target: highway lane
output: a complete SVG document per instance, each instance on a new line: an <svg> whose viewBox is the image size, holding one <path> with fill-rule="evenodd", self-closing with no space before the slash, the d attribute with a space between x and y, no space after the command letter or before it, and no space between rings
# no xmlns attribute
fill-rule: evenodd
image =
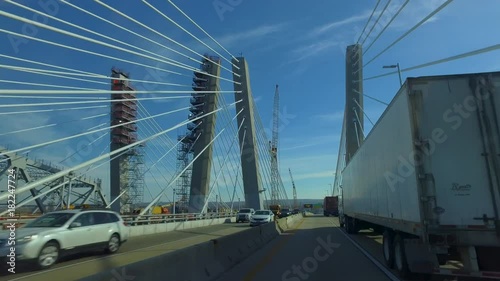
<svg viewBox="0 0 500 281"><path fill-rule="evenodd" d="M6 280L53 281L70 281L89 276L104 270L128 264L148 258L207 241L219 237L248 229L248 224L241 224L231 223L191 229L176 231L131 238L130 240L123 244L119 252L113 255L87 255L70 258L65 261L61 261L52 268L44 271L34 271L33 268L22 264L17 264L16 273L14 274L6 272L6 269L2 269L0 281Z"/></svg>
<svg viewBox="0 0 500 281"><path fill-rule="evenodd" d="M217 281L229 281L240 280L249 281L254 280L299 281L303 280L318 281L330 280L355 281L362 280L381 281L392 280L354 245L343 233L341 229L334 226L334 219L320 216L312 216L299 221L293 230L281 235L250 257L220 277Z"/></svg>

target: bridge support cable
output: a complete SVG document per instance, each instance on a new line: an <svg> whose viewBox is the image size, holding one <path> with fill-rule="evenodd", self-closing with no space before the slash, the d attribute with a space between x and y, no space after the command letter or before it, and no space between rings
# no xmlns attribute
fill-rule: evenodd
<svg viewBox="0 0 500 281"><path fill-rule="evenodd" d="M167 167L163 162L161 163L163 168L166 170L164 171L160 171L158 167L156 167L157 171L161 174L165 182L171 182L173 177L175 176L175 172L170 174L172 178L168 179L165 178L165 171L167 171L171 170L175 171L176 167L173 165L171 161L166 161L171 164L169 165L172 167ZM180 144L185 138L185 137L181 139L175 144L172 144L171 148L167 151L170 152ZM154 140L151 142L156 149L161 155L161 151L155 143L154 141L160 141L160 137L161 138L165 136L160 136L159 138ZM156 133L156 132L148 123L148 125L152 130L152 134ZM198 141L199 137L198 136L194 142ZM161 190L162 185L158 184ZM151 174L154 179L156 180L153 174ZM149 155L147 154L148 159L150 159ZM201 123L197 125L195 126L198 127ZM150 132L148 128L148 130L148 135ZM151 198L155 198L152 196L151 194Z"/></svg>
<svg viewBox="0 0 500 281"><path fill-rule="evenodd" d="M468 52L438 60L426 63L411 67L400 70L401 72L405 72L414 70L431 66L452 61L464 58L489 52L499 50L500 48L500 44L495 44L497 45L494 45L483 48ZM363 79L366 80L370 80L399 73L396 71L388 73L387 73L367 78Z"/></svg>
<svg viewBox="0 0 500 281"><path fill-rule="evenodd" d="M233 191L231 199L231 208L229 209L233 210L233 205L236 193L236 183L238 179L239 173L242 168L241 165L241 161L239 161L237 166L235 180L233 188ZM240 160L243 153L244 146L245 142L246 132L246 127L244 130L243 137L242 141L240 145L240 150L239 152ZM244 199L244 193L242 185L239 185L241 193ZM240 200L237 201L240 202Z"/></svg>
<svg viewBox="0 0 500 281"><path fill-rule="evenodd" d="M88 91L72 90L17 90L9 89L7 90L0 90L0 94L66 94L64 93L71 94L125 94L129 93L142 94L156 93L161 94L183 94L192 93L192 91L123 91L101 90ZM228 93L236 93L233 91L224 91L220 92L214 91L197 91L197 93L202 94ZM91 102L96 102L95 100Z"/></svg>
<svg viewBox="0 0 500 281"><path fill-rule="evenodd" d="M341 131L341 135L339 144L338 155L337 159L335 176L332 193L332 195L342 195L341 191L342 181L342 172L345 166L345 155L346 149L345 145L346 137L345 125L346 121L345 114L344 116Z"/></svg>
<svg viewBox="0 0 500 281"><path fill-rule="evenodd" d="M365 64L362 66L365 67L368 65L388 50L415 30L426 22L431 18L442 10L452 2L454 0L448 0L432 12L418 23L409 30L402 35L382 51Z"/></svg>
<svg viewBox="0 0 500 281"><path fill-rule="evenodd" d="M182 26L159 10L153 5L149 3L146 0L142 0L142 2L152 9L167 20L169 21L176 26L186 33L209 49L221 58L225 60L231 64L231 65L235 66L230 60L226 58L207 44L194 35L184 28ZM230 72L234 75L240 77L240 75L227 68L226 68L220 64L218 64L220 67Z"/></svg>
<svg viewBox="0 0 500 281"><path fill-rule="evenodd" d="M202 156L204 151L208 149L217 138L224 132L225 128L224 128L201 150L199 154L194 157L184 169L180 172L178 174L167 186L162 189L160 193L147 207L143 209L139 215L141 216L145 213L158 201L162 198L165 193L166 189L167 189L173 184L174 184L181 175L201 156ZM201 116L193 119L191 120L187 120L190 122L184 122L184 126L196 119L200 119L204 117L208 114L205 114ZM219 111L223 109L221 108L213 111L209 113L210 114L214 114ZM241 111L234 117L235 119L241 112ZM235 104L239 102L236 102L232 104ZM1 200L1 196L0 194L0 198ZM226 125L227 126L231 124Z"/></svg>
<svg viewBox="0 0 500 281"><path fill-rule="evenodd" d="M223 151L219 154L223 155L224 151L228 150L228 146L230 151L233 146L232 142L230 137L221 137L221 140L218 142L219 146L214 146L214 150ZM231 195L229 189L230 186L226 178L226 166L218 156L217 158L219 165L219 169L222 169L221 175L224 182L229 200L231 199ZM231 117L229 113L229 107L226 107L226 110L224 110L219 113L225 122L231 124ZM226 101L223 95L221 95L217 102L219 107L224 107ZM238 172L234 166L234 161L237 156L233 153L231 158L229 162L231 165L233 171ZM239 132L239 129L234 127L236 126L230 125L228 130L231 135ZM217 180L219 177L211 184L217 184L217 190L219 198L223 198L221 193L221 189ZM215 168L211 172L215 172ZM217 89L220 90L219 86Z"/></svg>
<svg viewBox="0 0 500 281"><path fill-rule="evenodd" d="M94 0L99 4L108 9L138 25L177 45L178 46L194 54L195 54L201 58L206 59L212 63L232 73L232 71L228 69L223 67L218 63L210 59L190 48L182 44L171 38L156 30L137 20L114 8L104 3L100 0ZM207 73L200 72L199 69L193 67L193 68L188 70L198 72L208 76L211 76L211 75ZM192 58L188 57L191 61L200 62L196 59ZM180 52L174 51L177 53L186 56ZM226 79L218 77L223 80L231 81Z"/></svg>
<svg viewBox="0 0 500 281"><path fill-rule="evenodd" d="M236 175L235 174L235 179L237 179L237 175L240 171L237 169L241 169L241 163L239 159L238 158L242 154L240 152L232 154L233 157L230 160L232 171L235 171ZM229 111L229 107L228 109L221 112L222 118L226 121L230 121L231 117ZM224 181L226 185L226 189L228 193L228 197L230 200L231 196L229 189L230 186L228 185L226 179L224 171L222 175ZM219 100L218 99L219 105L219 107L221 107L226 104L227 104L224 96L222 94ZM227 138L224 138L224 139L223 145L226 150L228 146L228 142L229 142L229 146L231 146L231 140ZM239 132L239 128L235 126L231 126L231 133L235 133ZM241 183L235 181L235 185L238 183L242 189ZM235 169L234 163L239 163ZM219 167L222 167L219 159L218 158L219 162ZM229 174L231 174L230 171Z"/></svg>
<svg viewBox="0 0 500 281"><path fill-rule="evenodd" d="M186 108L183 108L158 114L153 116L139 119L128 122L125 122L105 128L93 130L93 131L81 133L74 135L66 137L51 141L46 142L39 144L33 145L26 147L10 151L11 153L15 153L28 150L53 144L83 136L89 135L95 133L102 131L124 126L126 125L133 124L154 118L171 114L189 109L189 107L184 107Z"/></svg>
<svg viewBox="0 0 500 281"><path fill-rule="evenodd" d="M57 33L63 34L68 36L76 38L113 49L152 60L158 62L174 66L180 68L199 73L231 82L234 81L224 78L215 76L209 73L203 72L198 69L194 67L188 67L184 66L164 60L127 49L110 44L84 36L80 35L58 28L54 27L35 21L26 19L6 12L0 11L0 16L3 16L18 20L25 23L47 29ZM165 70L170 73L181 76L186 76L188 75L173 71ZM69 47L69 46L62 45L54 42L50 43L54 44L58 46ZM50 41L42 40L46 42L50 42ZM97 0L95 0L99 3L101 3ZM146 50L142 50L143 52Z"/></svg>
<svg viewBox="0 0 500 281"><path fill-rule="evenodd" d="M268 187L266 190L269 194L269 197L272 198L271 189L272 184L271 181L271 162L264 159L271 159L271 153L269 147L269 141L265 133L265 131L260 114L256 106L254 101L252 99L253 106L255 113L257 132L261 131L257 135L257 139L260 144L258 147L260 155L263 155L260 160L264 162L261 168L263 174L265 174L264 178L267 179Z"/></svg>
<svg viewBox="0 0 500 281"><path fill-rule="evenodd" d="M271 187L272 185L271 180L271 176L272 170L270 161L267 159L271 159L271 155L267 138L266 138L264 129L261 122L260 117L257 113L256 119L258 119L257 124L258 129L256 130L261 132L258 136L258 142L261 142L258 146L259 152L260 155L264 155L269 157L261 157L261 163L263 164L261 167L261 172L266 180L267 184L266 190L269 195L269 198L272 198L272 191ZM267 193L264 193L266 196L267 197ZM278 173L279 176L279 170Z"/></svg>
<svg viewBox="0 0 500 281"><path fill-rule="evenodd" d="M126 63L160 71L173 74L180 76L189 77L188 75L173 71L162 68L157 67L150 65L140 63L133 61L123 59L95 52L90 51L80 48L74 47L64 44L54 42L19 33L18 33L3 29L0 29L0 33L1 32L12 35L12 36L21 37L30 40L32 40L67 49L96 56L118 61ZM146 56L144 55L138 55L141 56ZM155 60L160 60L156 59L152 59ZM0 13L1 15L1 10Z"/></svg>
<svg viewBox="0 0 500 281"><path fill-rule="evenodd" d="M371 28L366 36L360 44L363 45L364 45L365 42L369 37L373 30L377 25L379 21L389 6L392 1L393 0L388 0L388 1L384 7L382 11L377 18L375 22Z"/></svg>
<svg viewBox="0 0 500 281"><path fill-rule="evenodd" d="M406 0L401 6L396 13L391 19L385 26L382 30L374 39L367 48L364 48L364 50L363 55L367 54L366 53L381 36L390 25L397 17L399 15L409 2L411 0Z"/></svg>
<svg viewBox="0 0 500 281"><path fill-rule="evenodd" d="M23 114L36 113L47 112L66 111L89 110L88 109L108 108L110 107L108 106L92 106L88 107L76 107L70 108L54 109L42 110L22 111L18 111L4 112L0 113L0 115L7 115L11 116L12 115Z"/></svg>
<svg viewBox="0 0 500 281"><path fill-rule="evenodd" d="M162 186L156 179L156 178L152 172L151 174L151 170L154 166L160 173L160 171L156 165L159 163L161 163L162 159L166 157L169 153L173 151L176 147L178 145L182 142L182 139L181 139L173 146L166 152L155 162L144 171L141 176L143 177L144 176L149 172L156 183L161 190ZM106 207L108 208L122 196L127 192L126 188L124 191L119 194L119 196L114 199L113 198L113 202L110 202ZM175 182L172 180L167 180L164 176L162 172L161 174L165 182L170 183ZM152 194L150 192L150 196L153 198ZM168 200L169 199L168 195L166 195ZM198 135L198 137L196 140L200 137ZM175 199L176 198L172 199L175 200Z"/></svg>
<svg viewBox="0 0 500 281"><path fill-rule="evenodd" d="M361 38L364 34L364 33L370 22L380 3L380 0L377 0L377 2L372 12L363 29L363 30L359 36L356 42L356 44L358 44Z"/></svg>
<svg viewBox="0 0 500 281"><path fill-rule="evenodd" d="M140 127L146 130L147 130L147 134L153 134L161 131L163 129L156 129L153 122L157 122L156 121L155 119L151 119L144 123L146 124L147 126L144 126ZM163 135L156 140L152 142L153 146L157 149L157 151L161 153L161 149L159 148L155 142L156 141L163 141L167 144L173 147L175 147L176 146L168 136ZM146 110L142 104L138 103L139 114L142 111L147 113L141 114L147 117L148 116L152 116ZM172 162L168 162L172 165L171 166L170 168L174 168L175 171L175 167ZM167 149L163 146L159 146L164 148L165 151Z"/></svg>
<svg viewBox="0 0 500 281"><path fill-rule="evenodd" d="M98 90L100 89L91 88L87 88L75 87L63 85L56 85L50 84L36 83L23 81L5 80L0 80L0 83L13 84L28 85L41 87L60 88L66 89L81 90L86 90L90 91L94 90Z"/></svg>
<svg viewBox="0 0 500 281"><path fill-rule="evenodd" d="M363 140L365 136L365 134L364 127L361 121L360 120L358 113L356 109L356 108L351 109L353 110L355 115L357 124L358 124L361 131L362 137Z"/></svg>
<svg viewBox="0 0 500 281"><path fill-rule="evenodd" d="M13 71L24 72L40 75L47 76L57 77L65 79L72 80L81 81L90 83L97 84L109 85L109 80L125 80L125 78L119 78L96 74L92 73L88 74L78 73L71 73L60 71L51 70L35 68L22 67L11 65L0 65L0 68L8 69ZM153 81L132 79L127 79L127 81L132 82L144 84L151 84L171 86L180 87L192 87L192 85L188 85L172 83ZM108 82L104 82L93 80L77 78L72 76L88 77L97 79L101 79L108 80ZM76 71L75 69L70 71Z"/></svg>
<svg viewBox="0 0 500 281"><path fill-rule="evenodd" d="M264 134L264 130L261 123L260 117L258 114L258 108L257 110L254 104L256 124L256 132L257 146L258 152L261 156L259 160L260 165L259 166L261 171L260 172L262 176L266 179L267 188L262 187L268 192L271 199L271 191L272 193L271 185L272 187L271 180L271 164L269 159L271 159L271 155L269 147L269 143L263 135ZM261 183L264 183L261 176ZM263 193L266 195L266 192Z"/></svg>
<svg viewBox="0 0 500 281"><path fill-rule="evenodd" d="M360 137L359 135L357 123L359 123L355 120L353 121L354 125L354 128L356 136L357 143L358 147L361 145L360 141Z"/></svg>
<svg viewBox="0 0 500 281"><path fill-rule="evenodd" d="M135 45L124 42L114 38L86 28L80 26L67 21L65 21L56 17L36 10L18 3L16 3L10 0L5 0L6 3L9 3L29 11L47 18L63 23L70 26L101 37L117 43L123 45L127 46L146 53L162 58L173 63L178 66L190 67L189 65L182 63L176 61L166 57L162 56L157 53L146 50Z"/></svg>
<svg viewBox="0 0 500 281"><path fill-rule="evenodd" d="M226 153L225 157L224 157L222 165L219 170L213 183L209 190L209 192L202 209L201 213L206 213L207 209L208 203L210 200L214 187L217 183L219 177L222 173L226 164L226 162L229 157L231 150L231 149L234 145L235 141L238 139L238 135L242 126L243 126L244 121L244 117L243 120L240 125L237 132L234 137L231 143L229 148ZM245 109L243 109L237 114L239 115ZM232 125L232 122L228 123ZM220 198L220 193L219 196Z"/></svg>
<svg viewBox="0 0 500 281"><path fill-rule="evenodd" d="M356 104L360 110L361 110L364 115L372 125L373 127L374 125L374 124L367 114L366 113L362 106L358 103L356 99L353 99L353 100ZM359 121L359 116L358 119Z"/></svg>
<svg viewBox="0 0 500 281"><path fill-rule="evenodd" d="M366 94L362 94L358 91L354 89L353 91L358 94L365 96L363 97L368 97L370 99L378 102L385 105L385 106L389 106L389 104L385 102L370 96Z"/></svg>
<svg viewBox="0 0 500 281"><path fill-rule="evenodd" d="M70 68L66 68L64 67L46 63L44 63L37 61L15 57L3 54L0 54L0 57L18 61L25 62L38 65L45 66L67 71L67 73L77 73L90 75L103 76L99 74L94 74L90 72L82 71Z"/></svg>
<svg viewBox="0 0 500 281"><path fill-rule="evenodd" d="M271 152L268 148L268 144L269 140L267 139L260 115L258 110L255 110L256 112L257 125L261 131L261 134L259 134L261 143L262 145L259 147L264 150L265 153L261 154L264 155L268 155L269 159L271 159ZM271 184L272 185L270 181L271 177L271 173L272 169L271 164L269 161L262 160L264 161L264 163L263 167L268 167L268 177L269 181L268 182L270 188ZM285 188L282 182L282 181L280 172L278 170L278 176L279 180L278 183L281 189ZM269 194L271 197L271 189L269 188ZM254 103L254 108L256 108L255 105ZM286 193L285 191L285 195L286 197Z"/></svg>
<svg viewBox="0 0 500 281"><path fill-rule="evenodd" d="M170 0L166 0L182 14L197 27L206 35L220 47L227 53L232 57L232 59L236 61L237 62L239 62L239 60L235 57L225 48L215 39L200 26L184 12L178 7ZM232 66L239 70L240 69L238 66L231 62Z"/></svg>
<svg viewBox="0 0 500 281"><path fill-rule="evenodd" d="M217 109L213 111L192 119L190 120L184 121L172 127L152 136L150 136L147 138L125 146L108 153L85 162L68 169L59 172L23 186L16 189L16 194L23 192L32 188L55 180L59 178L67 175L75 171L97 162L110 157L131 149L138 145L139 145L154 139L162 135L193 122L211 114L214 114L222 109ZM0 200L7 198L10 194L0 194Z"/></svg>
<svg viewBox="0 0 500 281"><path fill-rule="evenodd" d="M133 101L156 100L179 99L191 98L191 96L167 96L165 97L145 98L123 99L124 100L116 99L92 100L88 101L70 102L61 102L39 103L17 104L0 104L0 108L23 107L47 106L69 105L80 104L104 103L108 103L128 101ZM15 95L10 98L21 98L23 96ZM114 93L118 93L115 90ZM91 99L93 98L88 98Z"/></svg>
<svg viewBox="0 0 500 281"><path fill-rule="evenodd" d="M103 114L100 114L81 118L72 120L70 120L58 123L55 123L44 125L13 131L10 131L6 133L0 133L0 136L2 136L20 133L24 133L36 130L63 125L64 124L73 123L86 120L93 119L105 116L109 116L108 115L107 113Z"/></svg>

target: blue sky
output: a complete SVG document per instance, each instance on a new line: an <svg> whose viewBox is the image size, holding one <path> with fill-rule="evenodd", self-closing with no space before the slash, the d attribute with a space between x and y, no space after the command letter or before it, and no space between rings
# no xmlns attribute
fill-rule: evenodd
<svg viewBox="0 0 500 281"><path fill-rule="evenodd" d="M280 130L280 169L289 197L293 196L287 168L292 168L299 198L322 198L333 181L345 99L345 48L356 41L377 1L288 1L285 5L280 1L208 1L174 2L234 55L243 54L249 64L253 94L264 125L268 130L271 126L274 86L280 84L281 111L290 117ZM364 68L365 78L385 73L382 65L399 63L403 69L498 43L498 32L493 26L500 26L500 19L496 13L500 8L500 1L485 0L479 5L474 1L456 0L433 18ZM1 34L0 54L38 61L109 76L110 67L115 66L130 72L134 79L155 80L190 85L191 72L137 56L38 28L35 37L141 63L176 71L184 76L149 70L144 67L82 53L30 40L15 48L5 33ZM58 1L49 11L56 17L195 67L196 63L72 8ZM365 55L363 61L367 62L445 1L441 0L411 1L397 18ZM200 53L212 52L140 1L130 1L117 9L150 27ZM17 148L70 135L106 122L107 117L97 117L93 119L65 124L23 134L0 135L0 144ZM500 70L500 53L497 51L404 73L403 78L410 77ZM8 116L0 127L5 132L108 113L106 107L69 112L41 113ZM72 2L124 27L195 58L196 55L139 26L92 1ZM78 87L108 89L106 85L88 83L1 69L2 79ZM364 82L364 93L389 103L400 87L397 74ZM227 58L227 54L178 12L167 1L149 2ZM58 146L51 146L33 151L33 155L57 162L61 160L78 145L78 141L70 141ZM152 115L187 106L187 99L165 102L143 102ZM19 33L33 32L31 28L18 21L1 16L1 29ZM377 120L386 106L365 98L365 111L372 120ZM186 118L187 111L156 119L158 123L165 130ZM0 3L0 9L30 19L35 14L8 3ZM48 18L47 24L96 39L103 39ZM135 84L139 90L186 90L190 89L168 86ZM109 142L106 136L82 159L98 156ZM381 22L385 24L404 1L393 0ZM1 64L39 68L45 68L0 57ZM32 86L10 84L0 82L2 89L43 89ZM166 162L152 172L159 181L170 164ZM37 10L44 11L37 1L17 1ZM147 182L152 193L156 194L159 187L149 176ZM368 46L382 28L376 27L364 45ZM106 180L106 169L100 169L92 174ZM220 87L226 91L232 90L231 82L223 82ZM222 70L222 78L233 79L230 72ZM226 104L234 100L233 94L225 94ZM157 148L149 147L149 152L164 149L158 141ZM20 103L15 100L2 98L2 103ZM385 7L386 1L382 0L377 11ZM146 136L152 133L143 128L142 135ZM367 134L371 127L370 123L365 121ZM148 154L151 158L148 163L154 163L154 154ZM236 166L236 157L229 160ZM224 61L223 66L230 68L230 64ZM226 143L230 142L231 135L227 135ZM218 143L216 150L225 148ZM169 135L175 139L177 131Z"/></svg>

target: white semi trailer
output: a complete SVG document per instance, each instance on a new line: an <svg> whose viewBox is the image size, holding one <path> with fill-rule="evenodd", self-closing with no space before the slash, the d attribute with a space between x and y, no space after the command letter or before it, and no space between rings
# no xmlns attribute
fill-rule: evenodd
<svg viewBox="0 0 500 281"><path fill-rule="evenodd" d="M351 235L362 229L372 228L383 233L383 250L386 263L389 267L394 268L405 278L416 273L473 276L500 280L500 128L500 72L430 77L409 78L405 83L369 134L343 170L340 206L340 223Z"/></svg>

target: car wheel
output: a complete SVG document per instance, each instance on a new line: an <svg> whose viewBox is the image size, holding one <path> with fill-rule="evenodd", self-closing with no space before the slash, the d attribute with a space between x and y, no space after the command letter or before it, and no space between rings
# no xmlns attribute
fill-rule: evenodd
<svg viewBox="0 0 500 281"><path fill-rule="evenodd" d="M37 265L39 269L45 269L49 268L54 265L57 261L59 257L59 247L58 243L54 242L49 242L44 245L39 254L37 260Z"/></svg>
<svg viewBox="0 0 500 281"><path fill-rule="evenodd" d="M110 254L116 253L119 249L120 247L120 239L118 235L117 234L113 234L108 242L108 244L106 250L107 253Z"/></svg>

